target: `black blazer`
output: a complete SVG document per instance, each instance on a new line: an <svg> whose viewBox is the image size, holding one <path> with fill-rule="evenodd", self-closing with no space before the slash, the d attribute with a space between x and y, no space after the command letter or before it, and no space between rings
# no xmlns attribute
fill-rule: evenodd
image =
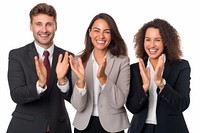
<svg viewBox="0 0 200 133"><path fill-rule="evenodd" d="M71 72L71 67L66 75L69 80L70 86L70 91L67 93L62 93L57 86L57 81L56 74L55 70L59 54L62 53L63 55L66 51L56 46L55 45L54 49L52 65L50 77L50 84L46 91L42 94L38 96L36 89L36 83L38 79L35 66L34 56L38 56L34 43L33 42L25 46L17 49L15 49L10 51L9 56L8 77L8 81L10 89L10 94L12 99L16 104L16 108L12 114L12 118L6 133L45 133L47 125L48 123L50 127L51 133L71 133L71 125L67 111L65 105L64 99L69 101L72 93Z"/></svg>
<svg viewBox="0 0 200 133"><path fill-rule="evenodd" d="M156 112L157 118L157 125L155 128L155 133L187 133L189 132L182 112L188 108L190 101L189 92L190 94L190 79L191 79L190 75L191 69L189 65L188 61L184 60L178 61L171 63L167 60L166 60L164 72L163 77L167 82L163 90L158 95L157 108ZM130 92L127 101L126 105L129 111L134 114L131 122L131 126L128 131L128 133L141 133L144 126L147 115L148 109L148 92L147 94L143 91L142 84L142 80L140 74L139 67L138 63L136 63L131 65L131 71ZM145 64L148 63L146 59Z"/></svg>

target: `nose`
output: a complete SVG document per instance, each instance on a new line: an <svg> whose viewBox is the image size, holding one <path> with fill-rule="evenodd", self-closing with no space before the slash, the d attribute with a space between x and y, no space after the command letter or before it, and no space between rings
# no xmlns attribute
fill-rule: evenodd
<svg viewBox="0 0 200 133"><path fill-rule="evenodd" d="M47 27L45 25L41 27L41 30L42 32L46 32L47 31Z"/></svg>
<svg viewBox="0 0 200 133"><path fill-rule="evenodd" d="M155 44L154 40L151 40L150 42L150 46L153 47L155 46Z"/></svg>
<svg viewBox="0 0 200 133"><path fill-rule="evenodd" d="M98 34L99 38L104 38L104 32L99 32L99 36Z"/></svg>

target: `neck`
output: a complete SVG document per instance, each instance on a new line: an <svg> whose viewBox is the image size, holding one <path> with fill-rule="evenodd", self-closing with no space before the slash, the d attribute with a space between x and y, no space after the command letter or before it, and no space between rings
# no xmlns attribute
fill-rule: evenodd
<svg viewBox="0 0 200 133"><path fill-rule="evenodd" d="M152 59L150 58L149 60L152 65L155 71L156 66L158 62L158 59Z"/></svg>
<svg viewBox="0 0 200 133"><path fill-rule="evenodd" d="M38 45L43 48L46 49L50 48L53 44L53 42L45 43L40 43L37 41L35 41L37 45Z"/></svg>
<svg viewBox="0 0 200 133"><path fill-rule="evenodd" d="M101 51L103 50L95 50L94 48L94 55L95 59L97 62L98 63L104 58L107 52L107 50Z"/></svg>

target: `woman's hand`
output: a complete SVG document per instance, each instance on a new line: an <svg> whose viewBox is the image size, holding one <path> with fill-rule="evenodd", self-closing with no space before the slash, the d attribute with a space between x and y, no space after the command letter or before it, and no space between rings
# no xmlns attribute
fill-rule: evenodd
<svg viewBox="0 0 200 133"><path fill-rule="evenodd" d="M107 75L105 74L106 62L106 57L104 57L101 61L100 63L99 61L99 65L98 63L99 67L97 73L97 78L98 78L101 85L104 85L105 84L107 79Z"/></svg>
<svg viewBox="0 0 200 133"><path fill-rule="evenodd" d="M150 69L149 68L145 68L145 66L143 61L140 57L139 60L139 66L140 74L142 78L143 86L144 91L147 92L148 89L150 84Z"/></svg>
<svg viewBox="0 0 200 133"><path fill-rule="evenodd" d="M84 67L82 63L82 62L81 58L78 58L78 62L75 62L74 57L70 55L69 57L70 59L70 64L71 68L76 75L77 75L78 79L76 84L79 88L83 88L85 86L84 75L85 72Z"/></svg>
<svg viewBox="0 0 200 133"><path fill-rule="evenodd" d="M155 67L154 80L155 84L161 89L164 89L160 86L164 86L163 85L162 81L163 82L162 74L164 70L164 54L163 54L159 57L158 62L156 68Z"/></svg>

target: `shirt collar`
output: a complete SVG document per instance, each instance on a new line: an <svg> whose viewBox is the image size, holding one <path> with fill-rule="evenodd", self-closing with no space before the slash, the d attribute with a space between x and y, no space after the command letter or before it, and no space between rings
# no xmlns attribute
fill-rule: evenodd
<svg viewBox="0 0 200 133"><path fill-rule="evenodd" d="M43 56L43 52L46 50L50 52L49 53L50 55L48 56L52 57L53 55L54 48L54 44L50 47L47 49L45 49L40 46L35 42L34 42L36 49L39 55L39 57L42 57Z"/></svg>
<svg viewBox="0 0 200 133"><path fill-rule="evenodd" d="M147 67L150 67L151 64L149 60L149 58L148 56ZM164 53L164 64L166 61L166 55Z"/></svg>
<svg viewBox="0 0 200 133"><path fill-rule="evenodd" d="M94 48L91 54L92 58L93 59L91 60L96 62L96 60L94 56ZM107 58L107 56L109 52L110 51L107 51L106 56Z"/></svg>

